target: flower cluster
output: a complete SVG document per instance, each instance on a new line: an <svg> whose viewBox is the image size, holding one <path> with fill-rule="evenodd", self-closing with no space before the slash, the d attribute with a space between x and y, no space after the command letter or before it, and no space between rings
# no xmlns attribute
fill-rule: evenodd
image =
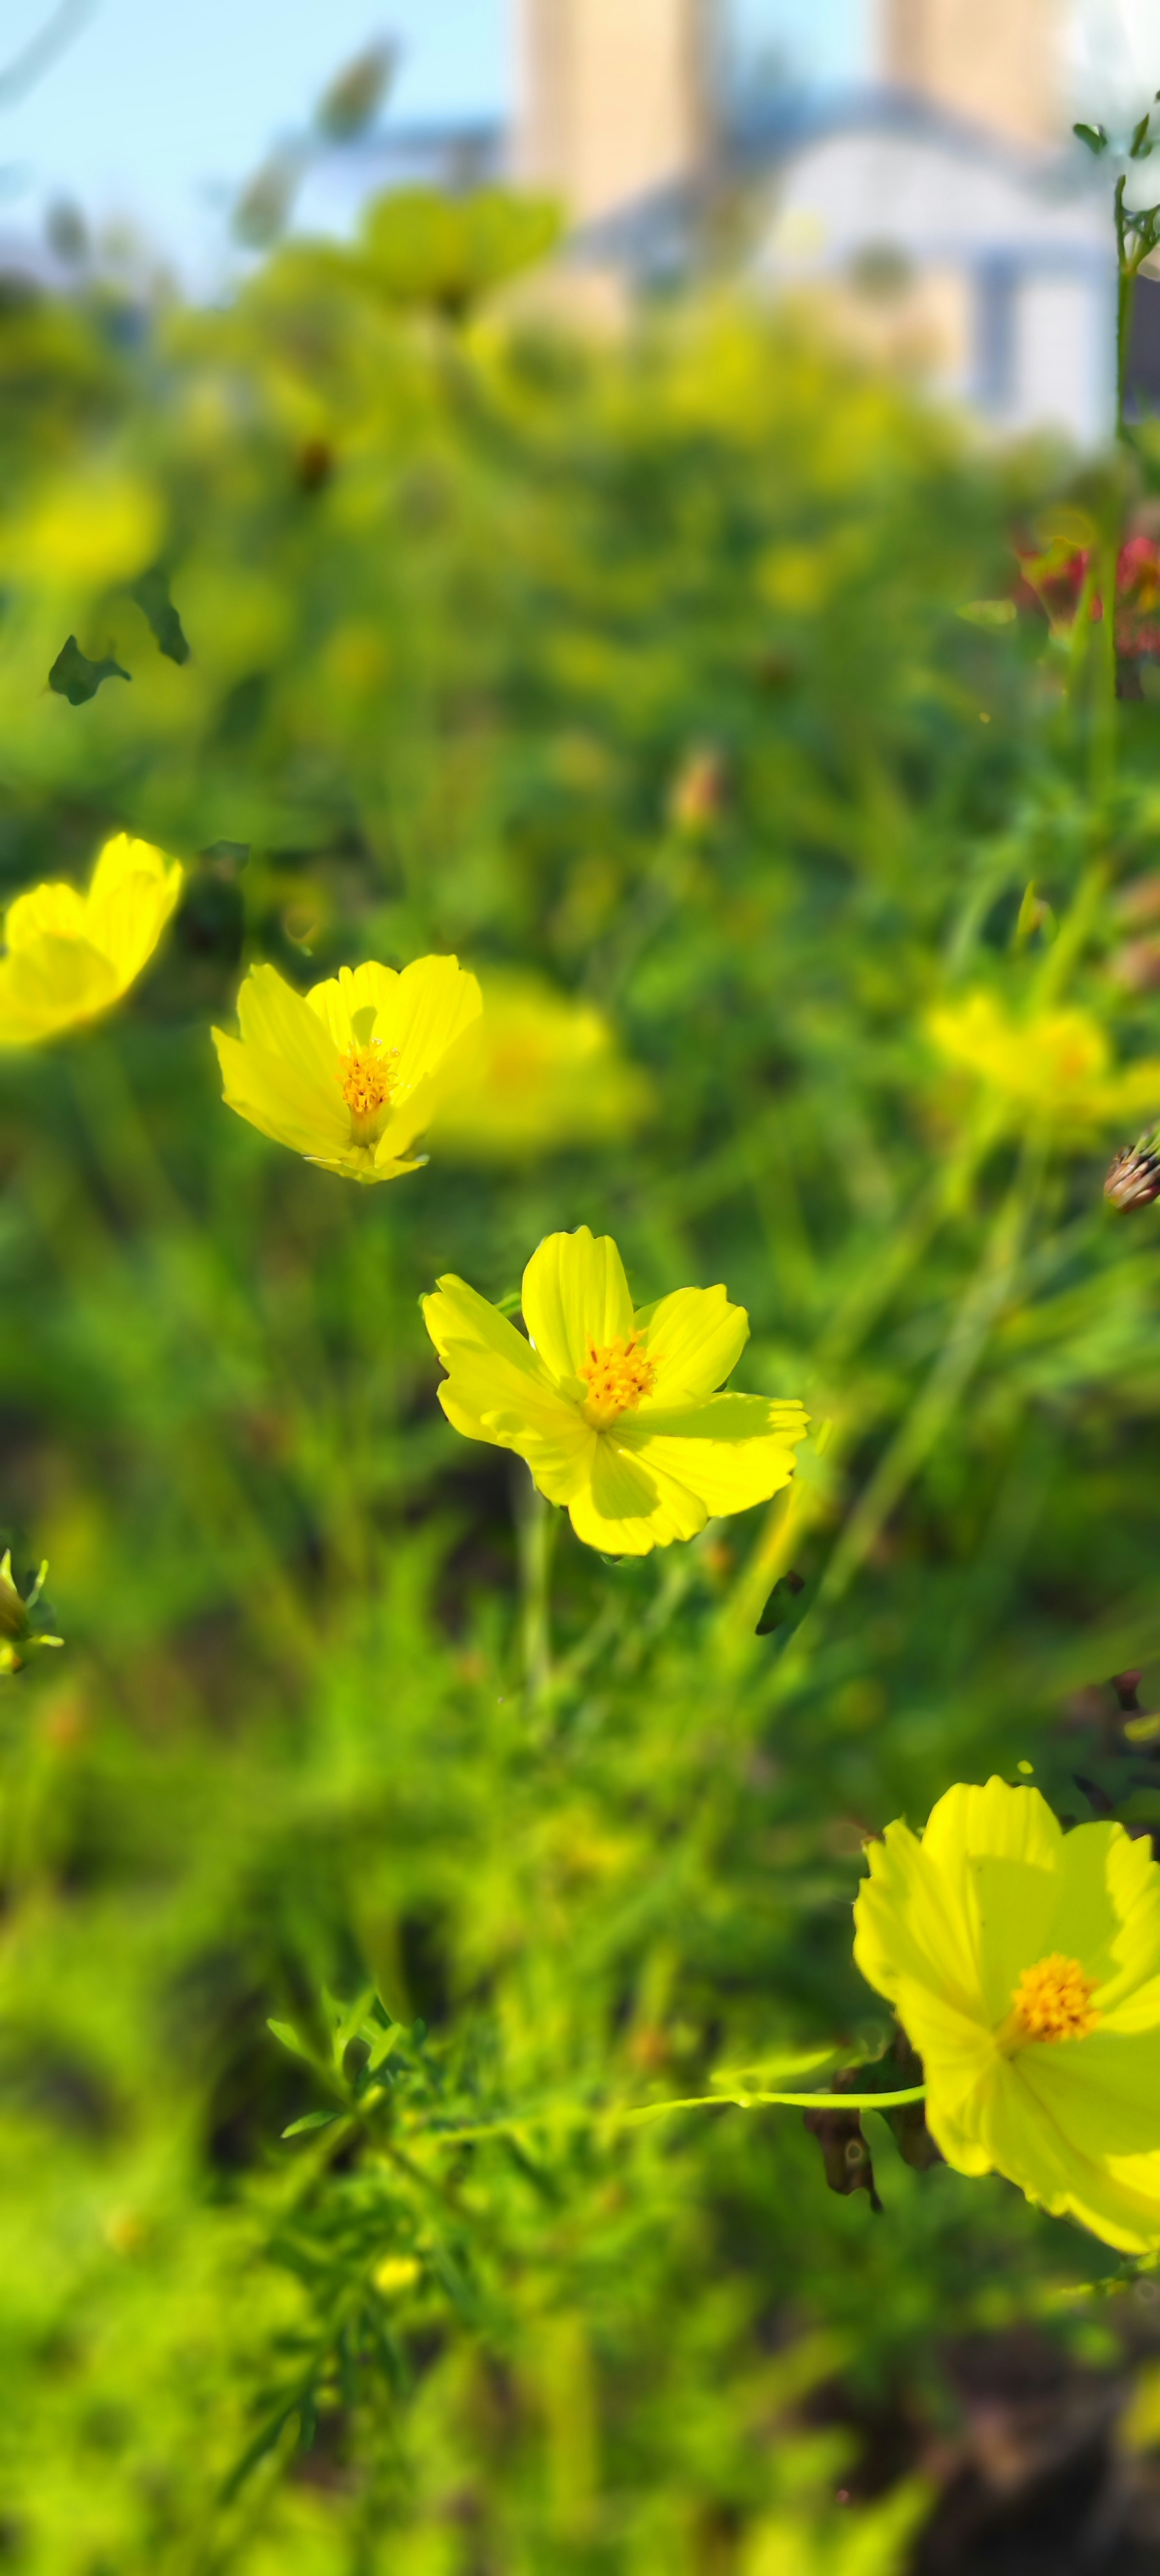
<svg viewBox="0 0 1160 2576"><path fill-rule="evenodd" d="M921 1837L900 1821L869 1846L869 1872L855 1903L855 1959L923 2059L929 2131L947 2163L966 2176L1000 2172L1045 2210L1075 2219L1127 2254L1160 2252L1160 1865L1116 1823L1091 1823L1065 1833L1038 1791L992 1779L985 1788L957 1785L938 1802ZM800 1402L723 1390L748 1338L748 1318L721 1287L684 1287L637 1307L616 1243L582 1226L544 1239L523 1271L518 1324L452 1272L422 1301L427 1330L446 1372L438 1399L458 1433L516 1454L583 1543L612 1557L642 1557L772 1497L789 1483L808 1424ZM585 1132L586 1085L605 1103L588 1124L630 1123L649 1102L644 1080L620 1061L600 1015L529 984L496 984L494 1011L454 956L426 956L397 971L370 960L297 993L269 964L253 965L240 987L237 1036L214 1029L226 1103L253 1127L333 1174L372 1184L415 1172L429 1130L480 1153L518 1154ZM44 884L10 905L0 966L0 1045L36 1044L96 1018L127 992L153 954L182 891L182 867L151 845L119 834L100 851L87 895L66 884ZM983 1094L991 1120L1081 1134L1160 1098L1160 1061L1115 1068L1101 1026L1080 1008L1047 1006L1015 1019L990 990L977 989L931 1013L928 1032L945 1065ZM43 1576L21 1595L6 1555L0 1568L0 1673L14 1673L37 1648L59 1644L37 1608ZM1145 1205L1160 1191L1160 1154L1153 1134L1114 1161L1106 1190L1118 1207ZM1141 616L1160 606L1160 557L1124 551Z"/></svg>

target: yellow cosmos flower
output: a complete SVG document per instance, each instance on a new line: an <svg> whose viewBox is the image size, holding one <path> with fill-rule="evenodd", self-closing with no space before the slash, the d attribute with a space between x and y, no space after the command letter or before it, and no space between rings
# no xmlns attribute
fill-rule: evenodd
<svg viewBox="0 0 1160 2576"><path fill-rule="evenodd" d="M481 1050L468 1081L447 1098L438 1115L437 1146L467 1160L517 1161L577 1140L587 1143L632 1132L651 1104L647 1076L620 1056L612 1029L599 1009L557 991L535 977L488 973L485 977Z"/></svg>
<svg viewBox="0 0 1160 2576"><path fill-rule="evenodd" d="M992 1778L986 1787L953 1786L936 1805L921 1839L899 1822L868 1849L870 1876L856 1899L855 1959L869 1983L890 2000L925 2065L928 2125L949 2165L969 2176L998 2170L1053 2215L1072 2215L1110 2245L1134 2253L1160 2246L1160 1873L1147 1840L1133 1841L1118 1823L1089 1823L1065 1834L1038 1791Z"/></svg>
<svg viewBox="0 0 1160 2576"><path fill-rule="evenodd" d="M931 1012L926 1026L944 1060L980 1081L1013 1120L1084 1131L1160 1108L1160 1060L1150 1058L1117 1070L1103 1028L1088 1012L1076 1007L1042 1010L1020 1019L1009 1016L991 993L977 989L961 1001Z"/></svg>
<svg viewBox="0 0 1160 2576"><path fill-rule="evenodd" d="M426 1324L449 1376L438 1392L447 1419L465 1436L513 1450L525 1459L542 1494L567 1509L580 1540L611 1554L640 1555L701 1531L710 1515L730 1514L767 1499L789 1480L808 1420L798 1402L716 1392L737 1362L749 1332L746 1312L729 1304L724 1287L682 1289L635 1313L616 1244L582 1227L573 1235L555 1234L542 1243L524 1271L521 1303L528 1339L464 1282L448 1275L424 1302Z"/></svg>
<svg viewBox="0 0 1160 2576"><path fill-rule="evenodd" d="M181 893L183 869L151 844L120 834L109 840L99 853L87 897L69 883L46 883L16 898L6 912L5 953L0 958L0 1046L32 1044L100 1015L124 995L150 958Z"/></svg>
<svg viewBox="0 0 1160 2576"><path fill-rule="evenodd" d="M262 1132L326 1168L368 1183L387 1181L420 1166L410 1149L429 1123L446 1087L457 1080L476 1037L481 1004L478 983L451 957L429 957L414 961L400 973L371 961L319 984L300 997L269 964L252 968L239 994L240 1040L214 1030L227 1104Z"/></svg>

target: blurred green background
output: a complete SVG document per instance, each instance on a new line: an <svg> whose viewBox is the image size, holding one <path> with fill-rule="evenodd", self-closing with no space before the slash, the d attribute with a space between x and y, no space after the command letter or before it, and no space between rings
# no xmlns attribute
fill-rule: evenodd
<svg viewBox="0 0 1160 2576"><path fill-rule="evenodd" d="M45 1555L65 1649L3 1685L1 2560L35 2576L373 2576L846 2576L1160 2565L1160 2347L1148 2279L1105 2299L1117 2259L990 2182L931 2168L903 2123L817 2139L796 2113L725 2108L626 2129L612 2117L437 2150L419 2115L472 2126L545 2101L601 2107L706 2092L716 2068L771 2070L812 2049L898 2083L891 2029L849 1959L862 1837L961 1779L1028 1766L1064 1815L1160 1816L1160 1773L1108 1677L1160 1682L1160 1360L1154 1214L1113 1218L1100 1192L1117 1129L1098 1114L1054 1135L1048 1097L1006 1120L936 1054L927 1015L982 987L1005 1009L1082 1007L1122 1065L1160 1053L1159 711L1131 666L1113 779L1039 609L962 612L1015 594L1015 553L1054 502L1099 499L1048 449L1002 454L793 326L710 297L595 342L481 288L535 245L539 215L490 204L460 240L278 251L228 310L136 314L105 288L68 305L13 293L0 311L0 862L5 890L87 869L106 833L127 827L186 863L184 905L156 965L113 1021L45 1051L0 1056L1 1516L21 1571ZM618 1238L638 1300L722 1278L753 1321L737 1384L804 1399L815 1424L794 1497L639 1564L604 1565L536 1517L517 1461L455 1438L416 1301L446 1268L502 1298L544 1232L585 1222ZM301 987L364 956L396 963L451 949L526 1014L505 1080L545 1114L449 1122L422 1174L366 1192L301 1164L224 1110L208 1031L260 957ZM350 2107L372 2056L395 2118ZM47 679L70 635L77 702Z"/></svg>

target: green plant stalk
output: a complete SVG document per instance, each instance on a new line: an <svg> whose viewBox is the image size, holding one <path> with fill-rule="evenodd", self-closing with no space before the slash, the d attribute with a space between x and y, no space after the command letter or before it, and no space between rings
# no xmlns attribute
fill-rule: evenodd
<svg viewBox="0 0 1160 2576"><path fill-rule="evenodd" d="M616 2126L640 2126L673 2113L707 2108L744 2110L773 2106L813 2110L856 2112L908 2106L926 2100L926 2085L879 2093L737 2092L676 2099L621 2109L610 2105L597 2110L567 2107L448 2130L429 2128L410 2133L410 2143L467 2144L516 2135L533 2128L584 2128L608 2124Z"/></svg>
<svg viewBox="0 0 1160 2576"><path fill-rule="evenodd" d="M550 1579L560 1514L544 1499L530 1479L519 1519L519 1546L522 1604L522 1637L525 1683L530 1710L540 1707L551 1684L551 1650Z"/></svg>
<svg viewBox="0 0 1160 2576"><path fill-rule="evenodd" d="M1126 173L1122 173L1116 184L1115 197L1115 216L1118 262L1117 321L1117 384L1116 437L1121 442L1126 441L1125 402L1127 387L1127 368L1138 269L1127 253L1127 226L1125 208Z"/></svg>

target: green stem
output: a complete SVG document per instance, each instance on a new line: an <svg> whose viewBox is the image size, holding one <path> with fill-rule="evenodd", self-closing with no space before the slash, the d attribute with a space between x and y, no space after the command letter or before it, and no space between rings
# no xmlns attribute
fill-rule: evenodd
<svg viewBox="0 0 1160 2576"><path fill-rule="evenodd" d="M1131 329L1137 278L1136 264L1127 256L1127 229L1124 206L1126 174L1122 174L1117 182L1115 194L1115 215L1118 257L1117 330L1117 382L1116 437L1121 442L1126 439L1125 405Z"/></svg>
<svg viewBox="0 0 1160 2576"><path fill-rule="evenodd" d="M855 2112L907 2106L926 2100L926 2086L879 2093L738 2092L677 2099L620 2109L614 2105L596 2110L564 2107L501 2121L446 2130L430 2129L410 2133L412 2143L427 2142L442 2145L475 2143L521 2134L532 2128L584 2128L610 2122L620 2126L639 2126L672 2113L704 2108L746 2109L770 2106Z"/></svg>
<svg viewBox="0 0 1160 2576"><path fill-rule="evenodd" d="M536 1709L546 1696L551 1679L550 1576L559 1516L529 1480L528 1494L519 1518L519 1543L521 1574L523 1651L526 1686L530 1708Z"/></svg>

